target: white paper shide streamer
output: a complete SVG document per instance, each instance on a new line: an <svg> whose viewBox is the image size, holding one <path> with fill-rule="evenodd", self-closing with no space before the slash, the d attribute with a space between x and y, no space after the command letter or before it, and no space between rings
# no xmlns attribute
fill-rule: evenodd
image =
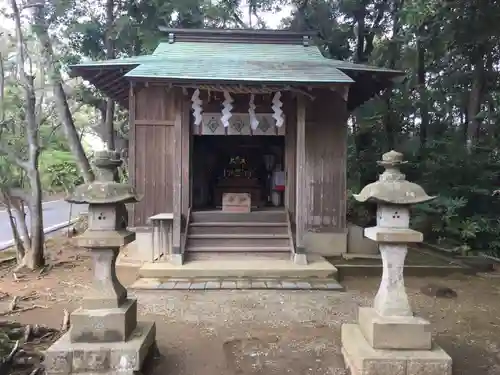
<svg viewBox="0 0 500 375"><path fill-rule="evenodd" d="M193 94L191 98L192 104L194 123L197 126L201 125L202 120L202 101L200 98L200 90L196 89Z"/></svg>
<svg viewBox="0 0 500 375"><path fill-rule="evenodd" d="M249 107L248 111L250 120L250 125L252 130L256 130L259 124L259 122L256 116L255 109L256 107L254 102L255 98L255 95L253 94L250 95Z"/></svg>
<svg viewBox="0 0 500 375"><path fill-rule="evenodd" d="M272 101L273 105L272 106L273 112L274 112L272 116L276 121L276 127L280 127L284 124L283 113L282 109L281 108L283 104L280 99L281 97L281 92L278 91L274 96Z"/></svg>
<svg viewBox="0 0 500 375"><path fill-rule="evenodd" d="M224 91L223 95L225 100L222 104L223 105L221 121L223 125L225 128L229 127L229 120L232 116L231 111L233 108L232 104L233 100L229 93L230 92Z"/></svg>

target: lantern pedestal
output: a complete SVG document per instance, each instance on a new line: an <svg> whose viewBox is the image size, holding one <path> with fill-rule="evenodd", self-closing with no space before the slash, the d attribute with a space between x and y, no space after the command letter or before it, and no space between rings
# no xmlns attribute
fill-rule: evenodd
<svg viewBox="0 0 500 375"><path fill-rule="evenodd" d="M399 166L403 163L402 154L392 151L385 154L379 164L387 168L377 182L367 185L360 194L353 196L359 201L371 201L377 203L377 226L365 229L365 236L379 244L383 269L381 282L372 308L360 307L357 324L344 324L341 329L342 352L346 365L350 370L351 375L452 375L452 360L444 350L432 343L430 324L427 320L414 316L409 303L404 283L403 270L409 244L423 242L423 234L409 228L410 218L409 205L428 201L434 198L427 195L419 185L408 182L399 170Z"/></svg>
<svg viewBox="0 0 500 375"><path fill-rule="evenodd" d="M136 235L126 230L126 215L125 203L133 203L138 200L132 187L113 181L114 172L120 163L116 153L105 151L96 154L97 180L89 184L79 186L67 201L74 203L87 203L89 207L89 226L86 232L74 239L75 245L87 248L91 252L93 276L89 289L82 302L82 306L70 315L71 328L46 351L44 362L46 375L92 374L109 375L114 374L132 375L139 374L146 358L156 349L155 340L155 323L137 322L137 300L127 297L127 290L119 281L116 274L116 261L120 248L134 240Z"/></svg>

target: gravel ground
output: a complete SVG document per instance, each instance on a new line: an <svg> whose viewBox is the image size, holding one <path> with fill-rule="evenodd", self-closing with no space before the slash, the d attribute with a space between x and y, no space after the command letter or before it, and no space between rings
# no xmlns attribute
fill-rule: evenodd
<svg viewBox="0 0 500 375"><path fill-rule="evenodd" d="M242 291L164 291L138 292L140 319L156 321L157 325L157 340L162 356L145 375L248 375L252 374L271 375L346 375L340 351L340 327L343 322L355 322L358 306L371 305L380 278L350 278L342 281L347 292L315 291L278 291L264 290ZM431 321L436 342L450 354L454 362L454 375L500 375L500 272L475 276L458 275L444 278L406 278L407 290L415 312ZM0 268L0 291L11 297L0 300L0 308L6 308L12 296L29 296L35 293L36 298L25 301L25 305L36 303L46 307L12 315L8 318L26 324L43 324L56 328L60 327L64 309L72 310L79 306L81 297L88 288L90 273L88 254L72 248L67 244L57 244L56 250L53 254L55 265L46 275L40 276L38 272L22 275L16 281L11 274L11 267ZM454 298L435 298L422 292L430 283L452 288L458 295Z"/></svg>

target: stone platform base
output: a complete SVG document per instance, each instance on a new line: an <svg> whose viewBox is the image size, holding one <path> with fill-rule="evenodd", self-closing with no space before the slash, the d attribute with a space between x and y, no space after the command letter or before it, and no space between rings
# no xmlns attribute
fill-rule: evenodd
<svg viewBox="0 0 500 375"><path fill-rule="evenodd" d="M50 347L46 350L44 364L47 375L92 374L99 373L99 375L113 375L118 373L128 375L139 374L144 364L145 360L154 348L156 328L154 323L144 322L138 322L136 328L127 341L104 343L100 342L92 343L75 343L71 342L69 333L65 334Z"/></svg>
<svg viewBox="0 0 500 375"><path fill-rule="evenodd" d="M352 375L452 375L452 358L442 349L435 344L431 350L377 350L372 348L363 335L358 325L354 324L343 324L341 332L342 352L346 366L350 371Z"/></svg>
<svg viewBox="0 0 500 375"><path fill-rule="evenodd" d="M272 253L256 254L237 254L222 253L216 254L189 254L183 265L174 265L169 262L145 262L138 271L140 277L145 278L197 278L201 277L218 278L238 278L242 277L259 278L280 278L284 277L303 278L317 277L322 278L336 278L337 269L324 258L316 255L307 255L307 264L302 265L291 261L289 253L277 254Z"/></svg>

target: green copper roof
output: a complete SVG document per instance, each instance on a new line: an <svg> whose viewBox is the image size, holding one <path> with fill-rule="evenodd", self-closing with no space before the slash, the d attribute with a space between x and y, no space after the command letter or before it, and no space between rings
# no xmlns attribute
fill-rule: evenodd
<svg viewBox="0 0 500 375"><path fill-rule="evenodd" d="M317 47L313 46L278 44L218 43L194 42L180 42L170 43L164 42L159 45L152 55L78 64L75 68L93 67L128 66L132 68L125 76L132 78L161 78L177 80L239 81L252 82L327 83L353 83L353 79L341 70L388 71L384 69L324 58Z"/></svg>
<svg viewBox="0 0 500 375"><path fill-rule="evenodd" d="M71 76L79 76L88 81L107 96L112 98L123 106L128 107L130 80L142 80L149 81L160 79L176 84L230 83L255 85L264 84L289 86L310 86L349 83L348 109L353 109L391 85L395 78L402 76L404 72L325 58L315 45L304 46L305 40L301 33L274 31L258 32L254 30L192 30L174 29L168 30L169 42L162 42L151 55L147 55L102 61L86 62L71 66L70 71Z"/></svg>

